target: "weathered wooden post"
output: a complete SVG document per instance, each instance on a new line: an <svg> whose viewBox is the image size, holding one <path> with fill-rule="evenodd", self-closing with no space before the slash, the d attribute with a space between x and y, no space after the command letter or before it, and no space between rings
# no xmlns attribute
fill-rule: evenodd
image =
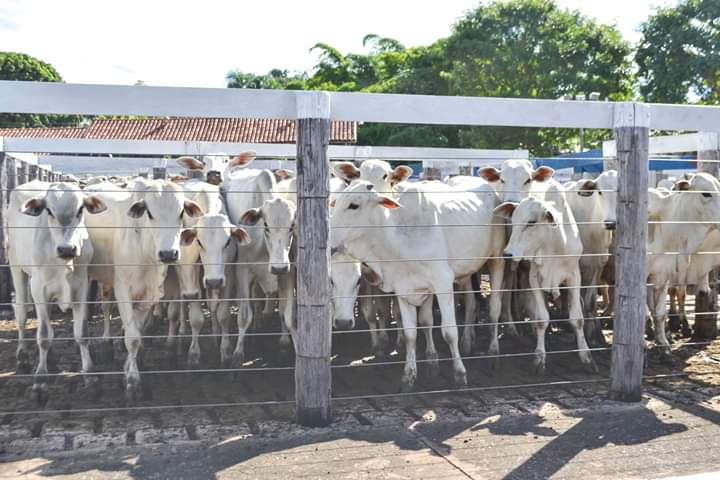
<svg viewBox="0 0 720 480"><path fill-rule="evenodd" d="M8 166L6 160L7 158L4 152L0 151L0 190L2 193L0 196L0 303L7 304L11 302L10 274L8 266L8 258L5 249L5 239L4 216L6 212L7 198L6 194L8 185L8 174L12 173L7 170ZM7 310L11 307L2 305L0 310Z"/></svg>
<svg viewBox="0 0 720 480"><path fill-rule="evenodd" d="M167 177L167 160L161 160L154 163L152 171L152 178L156 180L158 179L165 180Z"/></svg>
<svg viewBox="0 0 720 480"><path fill-rule="evenodd" d="M295 393L297 421L302 425L315 427L328 425L331 421L331 370L330 365L331 345L329 223L329 164L326 152L330 138L330 118L331 98L328 92L298 92L296 97L298 118L297 123L297 257L296 261L297 281L297 334L295 376Z"/></svg>
<svg viewBox="0 0 720 480"><path fill-rule="evenodd" d="M29 165L28 163L23 161L24 162L20 162L19 174L18 179L18 185L20 185L28 182L29 180Z"/></svg>
<svg viewBox="0 0 720 480"><path fill-rule="evenodd" d="M610 395L611 399L630 402L641 400L645 347L644 333L646 318L647 277L648 163L650 111L648 106L640 103L616 103L614 117L614 134L616 142L618 178L615 274L616 282L614 334L613 338Z"/></svg>
<svg viewBox="0 0 720 480"><path fill-rule="evenodd" d="M38 165L34 164L29 164L28 167L28 179L26 180L30 181L38 179L39 173L39 169Z"/></svg>
<svg viewBox="0 0 720 480"><path fill-rule="evenodd" d="M711 340L717 338L718 333L717 324L717 314L718 308L717 301L719 290L718 283L720 279L720 275L717 268L709 273L710 292L696 292L695 301L695 314L693 333L694 338L705 340ZM720 135L716 133L700 133L697 150L698 166L698 171L708 173L717 178L719 173L720 149Z"/></svg>

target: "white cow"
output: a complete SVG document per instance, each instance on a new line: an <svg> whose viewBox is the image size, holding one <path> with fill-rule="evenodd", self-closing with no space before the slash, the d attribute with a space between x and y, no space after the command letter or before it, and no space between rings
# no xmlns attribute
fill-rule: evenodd
<svg viewBox="0 0 720 480"><path fill-rule="evenodd" d="M215 153L202 156L198 158L188 156L177 158L177 163L189 170L199 170L203 172L204 178L208 183L218 186L227 181L229 176L234 168L239 167L243 167L252 161L257 154L253 151L246 151L232 158L224 153Z"/></svg>
<svg viewBox="0 0 720 480"><path fill-rule="evenodd" d="M137 357L141 344L141 336L153 305L160 301L164 295L163 286L169 265L176 263L180 258L180 242L184 216L199 217L204 213L198 204L184 197L181 187L174 183L161 180L136 179L128 184L128 192L113 192L106 188L106 193L98 193L108 206L108 210L101 214L89 217L88 225L95 250L92 263L97 265L90 268L91 277L114 288L125 336L125 345L128 352L125 364L126 394L130 400L136 399L140 391L140 375L137 364ZM107 264L114 265L110 269Z"/></svg>
<svg viewBox="0 0 720 480"><path fill-rule="evenodd" d="M365 262L382 280L382 290L395 292L400 308L406 347L406 360L402 384L405 390L413 387L417 374L415 342L418 322L417 307L421 307L420 321L423 326L432 327L432 295L436 296L442 315L441 325L443 337L450 347L456 385L466 385L466 372L460 356L454 302L453 285L456 280L464 279L479 271L486 262L485 258L499 256L505 243L504 225L493 217L493 205L485 205L481 196L473 193L444 195L427 194L415 186L409 186L399 194L397 201L376 191L372 183L360 180L353 183L337 200L331 216L331 246L337 251L343 251L359 261ZM497 341L497 323L500 312L500 297L493 291L490 301L490 316L493 332L490 351L495 354L499 349ZM487 261L490 267L492 285L496 287L502 283L503 260L494 259ZM428 351L431 368L436 369L437 355Z"/></svg>
<svg viewBox="0 0 720 480"><path fill-rule="evenodd" d="M18 369L27 368L28 358L24 336L27 314L27 305L31 300L27 290L28 280L38 320L37 339L39 354L33 389L35 395L42 401L47 395L47 359L53 336L53 330L50 320L51 302L57 302L63 312L72 307L75 339L80 348L83 374L93 372L93 364L89 349L87 321L88 270L87 266L93 255L93 247L85 223L86 217L85 213L98 214L106 209L106 205L99 197L81 192L76 184L33 181L20 186L11 193L7 212L8 256L15 292L15 314L18 325L18 348L17 353ZM91 382L91 377L85 377L86 381Z"/></svg>
<svg viewBox="0 0 720 480"><path fill-rule="evenodd" d="M580 361L595 368L585 337L583 326L583 314L580 295L581 276L579 266L579 260L583 250L581 238L571 210L565 201L561 186L550 188L544 201L530 196L518 203L506 202L496 208L496 214L512 219L512 234L504 252L506 257L516 262L526 260L530 261L529 284L533 290L536 334L537 341L534 363L537 371L544 372L546 361L545 332L549 324L550 317L545 301L544 292L550 293L554 299L559 299L561 285L568 287L570 323L575 330ZM555 255L562 257L546 258Z"/></svg>
<svg viewBox="0 0 720 480"><path fill-rule="evenodd" d="M370 159L362 162L359 169L352 162L337 162L333 163L333 169L335 176L344 180L348 183L358 179L364 180L373 184L378 193L390 195L394 193L397 185L406 180L412 175L412 169L404 165L398 166L393 169L388 162L382 160Z"/></svg>
<svg viewBox="0 0 720 480"><path fill-rule="evenodd" d="M586 318L596 317L596 299L602 273L606 265L611 259L610 255L614 231L616 227L617 181L617 170L607 170L593 180L589 179L581 180L566 188L566 199L575 217L583 247L584 256L579 259L583 290L584 310ZM601 346L606 344L599 320L587 320L585 326L590 345Z"/></svg>
<svg viewBox="0 0 720 480"><path fill-rule="evenodd" d="M653 285L652 296L649 300L654 319L656 342L664 356L670 355L670 349L666 334L665 326L667 319L666 295L670 285L701 284L701 290L705 282L703 278L713 267L715 259L692 256L697 252L708 251L715 251L719 244L715 243L720 238L717 234L720 206L720 182L710 174L699 173L686 180L682 180L676 183L675 188L678 192L661 196L655 195L651 205L658 215L650 211L651 218L655 218L662 222L669 222L651 225L648 248L648 267L649 283Z"/></svg>

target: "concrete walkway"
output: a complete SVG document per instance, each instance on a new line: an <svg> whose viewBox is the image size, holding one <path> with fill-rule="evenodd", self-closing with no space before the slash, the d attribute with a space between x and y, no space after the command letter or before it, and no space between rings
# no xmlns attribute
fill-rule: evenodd
<svg viewBox="0 0 720 480"><path fill-rule="evenodd" d="M131 446L76 449L55 452L7 451L0 458L0 475L4 478L105 478L109 479L146 478L200 479L205 478L262 479L279 478L388 479L467 479L622 478L661 478L697 475L696 479L719 478L714 472L720 471L720 397L699 403L670 402L649 396L642 405L628 405L593 399L566 400L562 405L546 402L514 406L493 405L492 412L476 416L472 411L461 413L456 410L430 409L410 415L405 411L381 413L385 418L373 418L370 427L351 414L341 414L332 428L309 430L281 422L262 422L252 433L241 429L220 441L172 441Z"/></svg>

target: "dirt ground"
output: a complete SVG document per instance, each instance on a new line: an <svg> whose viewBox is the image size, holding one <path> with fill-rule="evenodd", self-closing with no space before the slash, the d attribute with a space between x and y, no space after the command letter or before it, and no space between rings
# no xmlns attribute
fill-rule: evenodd
<svg viewBox="0 0 720 480"><path fill-rule="evenodd" d="M279 476L314 478L554 478L576 477L649 478L720 471L720 342L699 346L685 338L675 340L673 364L663 363L652 348L647 355L645 402L635 406L606 401L610 362L610 350L592 352L600 370L596 374L581 367L576 353L551 353L574 349L574 335L555 328L548 336L548 370L542 377L532 373L532 338L501 338L501 351L515 356L503 358L495 371L487 359L466 359L470 392L452 391L450 363L442 360L439 378L429 378L421 362L417 392L451 391L398 396L401 364L384 364L371 357L368 333L335 334L333 368L334 422L331 428L310 430L293 425L293 360L280 354L275 335L247 338L248 366L243 372L217 372L218 360L210 338L203 338L203 372L186 372L183 359L166 350L163 338L145 339L142 367L145 392L140 402L126 405L121 375L124 353L117 347L113 356L97 354L101 391L87 390L79 376L59 375L50 386L48 402L39 406L31 396L32 377L15 373L15 321L0 322L0 476L68 476L80 478L273 478ZM54 345L55 373L79 371L79 353L72 339L71 322L57 316ZM483 328L479 328L476 356L482 355L488 341ZM96 317L91 323L91 335L99 335L103 326ZM442 340L436 331L441 357L448 356ZM277 325L265 325L255 332L273 331ZM403 357L393 354L385 362L399 362ZM33 321L28 335L35 334ZM156 334L165 332L161 323Z"/></svg>

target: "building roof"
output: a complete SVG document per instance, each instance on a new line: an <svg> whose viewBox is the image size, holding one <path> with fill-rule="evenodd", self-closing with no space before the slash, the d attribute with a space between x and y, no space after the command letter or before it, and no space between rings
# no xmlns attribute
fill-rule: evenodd
<svg viewBox="0 0 720 480"><path fill-rule="evenodd" d="M79 127L0 128L0 136L30 138L117 139L132 140L225 142L236 143L295 143L295 120L275 119L226 118L171 118L123 119L95 119L89 126ZM357 142L357 123L350 121L333 121L331 125L331 144L351 144Z"/></svg>

